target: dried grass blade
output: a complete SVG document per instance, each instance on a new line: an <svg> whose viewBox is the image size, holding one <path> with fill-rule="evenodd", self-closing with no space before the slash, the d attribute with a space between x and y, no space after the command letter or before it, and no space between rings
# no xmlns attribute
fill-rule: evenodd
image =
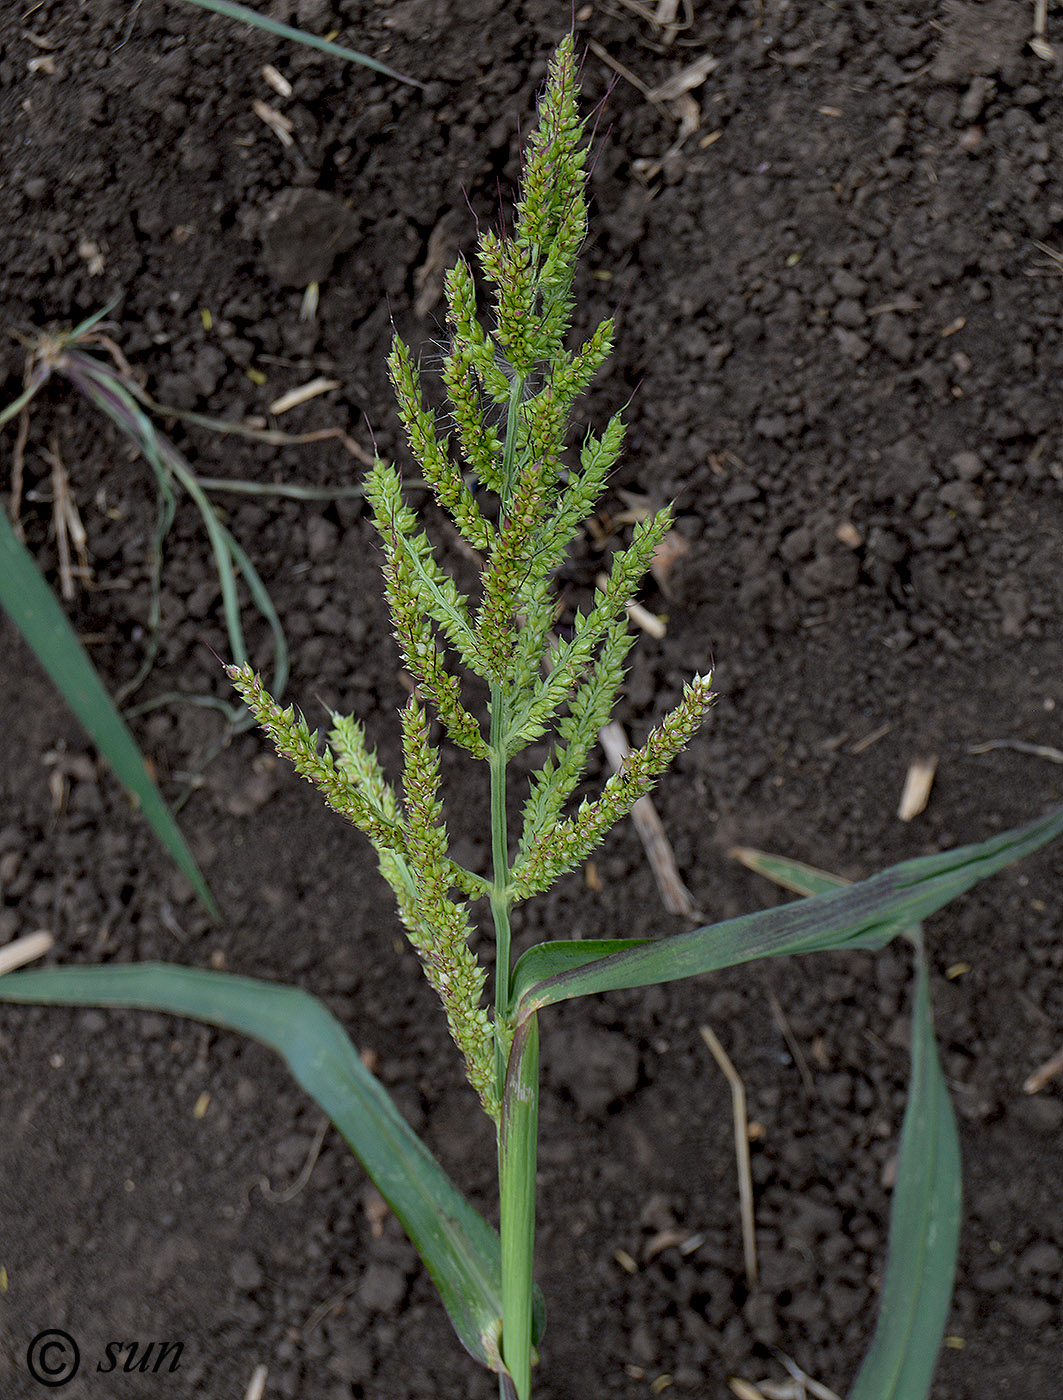
<svg viewBox="0 0 1063 1400"><path fill-rule="evenodd" d="M746 1280L750 1289L755 1287L758 1277L753 1196L745 1086L733 1063L715 1033L706 1025L701 1025L700 1034L730 1086L732 1097L733 1120L739 1188L740 1210Z"/></svg>

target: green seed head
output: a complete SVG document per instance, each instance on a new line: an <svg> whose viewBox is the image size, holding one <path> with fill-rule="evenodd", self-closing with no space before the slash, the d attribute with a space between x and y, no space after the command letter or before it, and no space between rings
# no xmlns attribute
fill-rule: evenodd
<svg viewBox="0 0 1063 1400"><path fill-rule="evenodd" d="M444 279L450 342L443 359L447 433L424 400L419 367L407 346L396 337L388 366L411 457L463 546L479 563L479 584L468 596L440 563L433 543L406 499L399 470L378 460L366 479L366 496L382 549L384 584L393 630L415 691L402 714L404 772L398 792L390 786L357 721L334 715L330 751L321 752L304 721L276 704L246 667L231 670L234 683L275 744L372 841L426 975L443 1002L449 1026L487 1113L499 1117L500 1075L514 1026L508 1008L508 910L514 901L544 890L580 862L649 789L697 728L712 698L708 676L695 676L676 707L594 798L566 817L564 811L614 705L632 640L625 613L673 519L667 508L637 525L587 612L576 612L563 642L553 635L558 606L553 577L595 507L623 445L624 429L618 414L570 454L569 425L573 407L611 351L614 325L607 319L577 348L569 348L577 257L586 233L585 154L576 103L574 45L569 35L553 58L525 158L512 235L484 232L477 257L494 312L489 329L480 324L474 273L460 261ZM464 868L452 860L443 808L438 740L433 738L430 711L457 746L491 764L493 879ZM505 838L505 761L553 729L553 750L531 782L518 849L511 859ZM486 974L473 952L469 900L490 895L499 940L500 978L494 1022L481 1004ZM475 678L490 686L490 733L481 720Z"/></svg>

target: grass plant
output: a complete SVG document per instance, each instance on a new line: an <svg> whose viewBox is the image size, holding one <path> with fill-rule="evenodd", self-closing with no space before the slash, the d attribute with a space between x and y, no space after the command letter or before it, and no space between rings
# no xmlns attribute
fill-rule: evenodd
<svg viewBox="0 0 1063 1400"><path fill-rule="evenodd" d="M159 644L161 583L165 540L174 520L179 491L184 491L196 506L210 542L219 581L230 656L243 664L248 657L237 578L242 576L255 607L268 624L273 642L272 686L279 694L287 684L289 665L285 635L270 594L248 554L225 525L210 496L219 491L289 496L301 499L328 499L361 494L361 485L320 488L199 477L185 457L156 424L164 416L182 417L218 433L240 432L271 443L307 442L340 435L350 450L355 446L345 435L329 429L298 436L236 425L191 413L178 413L154 402L139 385L115 341L106 332L107 306L68 331L33 338L25 368L23 392L0 412L0 428L18 416L21 425L13 457L12 519L0 509L0 601L65 699L136 801L209 912L217 914L216 904L150 773L119 708L141 686L151 669ZM155 477L158 504L155 530L150 551L151 597L147 621L148 646L135 676L112 699L21 537L19 526L23 449L32 401L54 377L64 380L117 426L150 466ZM245 706L222 697L194 697L171 693L155 697L140 709L186 699L223 710L230 734L253 722Z"/></svg>
<svg viewBox="0 0 1063 1400"><path fill-rule="evenodd" d="M473 270L461 262L446 277L449 343L443 366L448 428L425 405L415 356L396 338L389 367L410 448L439 505L482 562L478 588L467 596L443 569L392 465L377 460L366 479L395 636L415 688L401 715L403 770L399 784L389 782L356 717L333 714L326 748L295 710L282 707L246 663L229 668L235 687L276 747L370 841L484 1112L496 1131L500 1227L497 1233L474 1210L404 1122L338 1022L303 991L202 969L157 964L17 971L0 978L0 1001L146 1008L186 1016L251 1035L274 1048L335 1123L403 1224L427 1265L459 1337L474 1358L497 1373L501 1400L529 1400L544 1311L533 1280L540 1012L574 997L677 980L766 957L850 949L877 950L899 935L912 945L915 963L911 1090L902 1135L880 1321L850 1400L918 1400L928 1394L951 1292L960 1218L958 1135L934 1041L922 921L979 881L1063 833L1063 810L973 846L904 862L853 886L777 861L774 869L810 898L673 936L544 941L513 960L511 912L579 865L652 786L698 728L713 698L709 676L693 676L679 702L593 798L570 804L600 730L612 713L631 640L625 610L671 521L667 508L637 525L586 612L576 614L565 640L556 641L554 574L605 487L624 440L620 416L585 436L569 462L568 424L572 408L610 352L614 327L606 320L577 349L570 348L573 273L586 229L584 152L571 36L554 56L527 152L512 234L482 233L478 260L493 303L491 330L483 328ZM452 742L483 765L490 794L489 869L468 869L452 855L442 787L440 744ZM507 798L514 758L549 733L552 753L530 780L518 833L507 826ZM494 934L493 979L473 947L475 903L488 907Z"/></svg>
<svg viewBox="0 0 1063 1400"><path fill-rule="evenodd" d="M15 451L13 479L14 521L0 511L0 601L100 751L105 756L210 914L219 912L205 880L160 793L118 706L138 689L150 671L158 645L162 544L175 516L175 482L194 500L204 522L218 569L231 657L242 662L247 656L237 592L236 574L242 575L258 609L269 625L273 639L273 688L282 693L288 674L287 643L271 598L249 557L222 523L207 493L213 490L284 495L299 499L332 499L361 492L359 487L323 491L294 485L265 486L248 482L199 478L180 452L157 430L152 415L173 413L152 402L136 383L116 346L98 328L110 306L63 335L39 337L33 345L22 393L0 412L0 427L19 415L23 424ZM55 373L64 376L132 439L155 473L159 503L152 558L152 596L148 622L149 645L137 674L113 700L22 540L17 516L27 406ZM233 0L186 0L201 8L422 89L424 84L360 52L283 23ZM250 718L246 709L221 698L166 694L137 709L188 699L223 710L231 733L246 726ZM253 432L262 440L278 442L309 441L324 435L311 433L300 439L278 432ZM194 414L177 415L224 433L241 429ZM87 352L98 345L110 352L112 365Z"/></svg>

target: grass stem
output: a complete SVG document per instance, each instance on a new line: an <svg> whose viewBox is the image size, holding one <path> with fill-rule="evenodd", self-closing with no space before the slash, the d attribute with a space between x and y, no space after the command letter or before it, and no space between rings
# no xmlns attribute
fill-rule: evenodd
<svg viewBox="0 0 1063 1400"><path fill-rule="evenodd" d="M504 692L501 686L492 684L490 706L490 789L493 881L490 899L496 939L495 980L496 1045L496 1072L500 1097L504 1088L505 1062L501 1035L510 1011L510 972L511 950L510 909L512 897L508 889L510 881L506 803L506 732L508 720Z"/></svg>
<svg viewBox="0 0 1063 1400"><path fill-rule="evenodd" d="M499 1138L500 1232L501 1242L503 1319L501 1344L502 1355L518 1400L529 1400L531 1389L533 1270L539 1078L539 1053L537 1017L532 1015L521 1023L514 1036L508 1063Z"/></svg>
<svg viewBox="0 0 1063 1400"><path fill-rule="evenodd" d="M515 484L514 474L520 417L520 412L526 379L514 371L508 405L506 434L503 452L502 474L503 492L501 499L503 516L507 510Z"/></svg>
<svg viewBox="0 0 1063 1400"><path fill-rule="evenodd" d="M491 685L490 762L493 878L491 905L496 937L496 1072L502 1108L498 1145L502 1271L502 1356L509 1374L500 1379L500 1395L506 1400L530 1400L530 1387L538 1100L538 1030L535 1016L524 1022L508 1047L511 1012L511 984L510 873L506 808L506 738L508 718L504 687Z"/></svg>

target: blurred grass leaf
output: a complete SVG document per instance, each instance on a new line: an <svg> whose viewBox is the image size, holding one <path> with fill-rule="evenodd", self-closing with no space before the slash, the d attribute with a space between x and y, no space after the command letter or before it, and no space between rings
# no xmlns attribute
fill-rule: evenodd
<svg viewBox="0 0 1063 1400"><path fill-rule="evenodd" d="M258 28L276 36L363 66L404 83L423 89L424 83L393 70L371 57L275 20L244 5L225 0L187 0L201 8Z"/></svg>
<svg viewBox="0 0 1063 1400"><path fill-rule="evenodd" d="M17 537L5 511L0 510L0 601L101 753L107 758L120 780L138 801L144 815L211 915L217 917L219 909L175 822L146 769L144 758L59 604L41 574L31 554Z"/></svg>
<svg viewBox="0 0 1063 1400"><path fill-rule="evenodd" d="M960 1230L962 1171L957 1125L936 1048L926 960L921 943L917 944L917 982L912 1022L911 1083L901 1137L897 1180L892 1200L887 1264L875 1334L848 1400L923 1400L928 1395L950 1306Z"/></svg>

